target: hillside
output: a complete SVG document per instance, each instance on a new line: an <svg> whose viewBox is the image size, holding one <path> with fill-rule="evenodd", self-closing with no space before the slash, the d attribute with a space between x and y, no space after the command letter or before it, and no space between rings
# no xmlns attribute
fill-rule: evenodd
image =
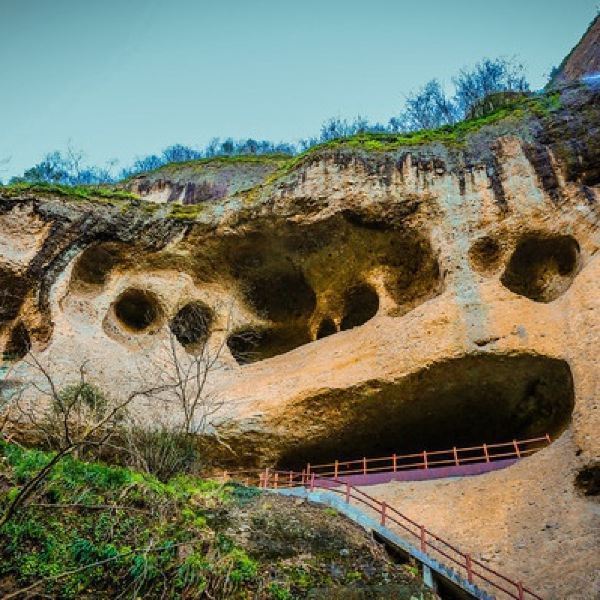
<svg viewBox="0 0 600 600"><path fill-rule="evenodd" d="M14 519L0 528L0 592L6 599L20 589L27 588L18 597L50 595L62 598L244 598L282 600L313 597L316 589L329 598L391 598L398 599L429 598L413 568L394 564L368 534L333 510L231 484L224 485L183 476L164 484L147 475L119 468L67 459L56 469L45 490ZM42 452L1 444L0 505L4 507L13 490L49 458Z"/></svg>

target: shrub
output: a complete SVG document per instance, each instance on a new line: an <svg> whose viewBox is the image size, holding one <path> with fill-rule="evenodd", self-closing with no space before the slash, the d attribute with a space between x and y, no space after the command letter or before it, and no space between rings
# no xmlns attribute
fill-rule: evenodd
<svg viewBox="0 0 600 600"><path fill-rule="evenodd" d="M193 473L198 471L201 466L200 454L197 447L195 436L175 427L163 425L155 429L148 429L138 425L133 425L127 432L127 451L129 455L129 466L142 470L155 476L162 481L167 481L179 473Z"/></svg>

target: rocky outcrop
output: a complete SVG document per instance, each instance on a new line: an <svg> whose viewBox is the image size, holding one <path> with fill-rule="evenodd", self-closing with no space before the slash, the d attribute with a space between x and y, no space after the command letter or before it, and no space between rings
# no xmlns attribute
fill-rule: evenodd
<svg viewBox="0 0 600 600"><path fill-rule="evenodd" d="M561 84L566 82L578 80L585 76L596 74L600 73L600 15L593 20L585 34L564 60L560 66L553 82Z"/></svg>
<svg viewBox="0 0 600 600"><path fill-rule="evenodd" d="M421 139L387 135L364 136L318 148L297 158L254 163L246 186L241 183L247 164L231 160L210 166L214 183L225 168L237 174L236 184L211 197L197 196L187 207L180 191L174 203L165 173L138 178L129 186L147 199L58 197L41 189L0 189L0 279L3 291L1 337L15 381L32 376L22 358L29 346L66 382L83 359L94 365L94 379L115 397L159 376L164 346L174 334L180 351L193 352L202 339L220 356L210 374L207 391L220 402L205 433L212 440L213 458L224 465L300 466L304 462L499 441L548 433L569 443L550 446L570 468L560 482L578 497L578 517L587 528L596 509L589 491L600 452L599 427L600 262L599 91L578 83L514 104L514 109ZM175 407L145 402L135 407L149 424L178 417ZM501 562L510 548L499 542L491 563ZM535 470L525 483L516 469L522 486L542 485ZM179 179L177 185L200 184L207 166L193 180Z"/></svg>

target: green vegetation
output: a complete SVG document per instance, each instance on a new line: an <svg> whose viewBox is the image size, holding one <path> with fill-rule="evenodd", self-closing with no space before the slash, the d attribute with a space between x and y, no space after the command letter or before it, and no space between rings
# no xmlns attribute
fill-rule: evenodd
<svg viewBox="0 0 600 600"><path fill-rule="evenodd" d="M279 164L287 161L293 158L291 154L276 153L259 155L249 154L243 155L219 156L195 159L187 161L175 162L168 163L151 170L134 174L123 180L125 182L129 181L135 177L146 176L157 173L175 173L182 170L191 169L199 169L208 166L218 166L242 164Z"/></svg>
<svg viewBox="0 0 600 600"><path fill-rule="evenodd" d="M246 202L253 203L261 189L288 175L297 167L311 158L326 151L339 150L361 151L371 153L393 152L402 149L434 143L438 143L459 148L465 145L469 136L486 127L509 121L517 124L529 116L542 118L561 108L561 94L555 91L548 94L533 96L516 95L513 99L509 100L501 107L480 117L464 120L452 125L447 125L434 129L425 129L407 133L371 132L360 133L344 138L338 138L314 146L302 153L282 163L277 171L268 176L262 184L244 192Z"/></svg>
<svg viewBox="0 0 600 600"><path fill-rule="evenodd" d="M516 129L527 117L544 118L561 107L561 95L559 90L540 95L507 94L502 106L480 116L434 129L426 129L405 133L381 132L365 132L330 140L313 146L304 152L295 156L281 153L257 155L249 154L203 158L179 162L172 162L141 174L146 175L161 173L168 175L187 170L201 170L210 165L270 164L273 170L260 184L237 192L246 202L252 204L258 197L260 193L278 180L285 177L306 161L324 152L340 150L371 153L395 152L402 149L436 143L461 149L467 142L470 136L483 128L505 122L513 123ZM141 201L137 196L123 190L107 186L75 186L39 183L16 183L0 187L0 192L7 196L14 196L29 192L41 195L57 195L76 200L87 200L101 202L121 203L123 212L134 206L139 206L150 215L162 207L154 203ZM192 205L173 204L168 210L166 218L194 221L211 203L200 203Z"/></svg>
<svg viewBox="0 0 600 600"><path fill-rule="evenodd" d="M518 121L530 114L539 116L544 115L550 110L560 107L560 94L555 93L545 96L517 97L511 102L494 111L477 118L467 119L451 125L447 125L434 129L428 129L405 133L362 133L346 138L336 139L314 147L285 164L288 169L308 156L329 149L345 148L358 149L374 152L383 152L396 150L406 146L415 146L432 143L439 143L451 145L462 145L470 134L474 133L484 127L496 124L507 119Z"/></svg>
<svg viewBox="0 0 600 600"><path fill-rule="evenodd" d="M128 192L113 187L105 186L75 186L59 184L18 182L6 185L0 186L0 194L9 197L19 196L27 193L45 196L61 196L69 199L78 200L118 200L123 201L138 200L138 197Z"/></svg>
<svg viewBox="0 0 600 600"><path fill-rule="evenodd" d="M207 204L202 203L186 205L175 203L171 205L169 213L167 214L167 218L183 220L193 220L197 218L199 214L205 210Z"/></svg>
<svg viewBox="0 0 600 600"><path fill-rule="evenodd" d="M290 499L262 494L257 489L181 476L164 483L151 476L99 463L86 463L66 456L53 470L43 490L0 528L0 595L5 596L28 587L33 595L67 598L205 598L252 598L288 600L307 597L309 590L329 586L390 585L407 592L401 598L420 597L423 590L418 579L377 552L364 532L331 512ZM23 483L32 477L50 458L49 453L0 442L0 503L4 508Z"/></svg>

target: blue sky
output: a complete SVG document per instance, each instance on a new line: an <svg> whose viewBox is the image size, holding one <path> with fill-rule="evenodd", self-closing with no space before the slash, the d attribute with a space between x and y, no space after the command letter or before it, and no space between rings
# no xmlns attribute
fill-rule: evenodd
<svg viewBox="0 0 600 600"><path fill-rule="evenodd" d="M213 0L0 0L0 160L10 157L8 164L0 165L0 178L5 179L40 160L47 151L66 148L68 141L85 152L88 162L101 165L116 157L123 166L138 156L156 152L175 142L201 147L212 137L254 137L288 142L317 133L321 123L330 116L352 117L358 114L385 122L400 109L404 95L434 76L448 84L458 69L484 56L515 55L525 63L532 86L542 87L549 71L574 46L597 11L598 0L504 0L500 2L476 2L472 0L361 0Z"/></svg>

